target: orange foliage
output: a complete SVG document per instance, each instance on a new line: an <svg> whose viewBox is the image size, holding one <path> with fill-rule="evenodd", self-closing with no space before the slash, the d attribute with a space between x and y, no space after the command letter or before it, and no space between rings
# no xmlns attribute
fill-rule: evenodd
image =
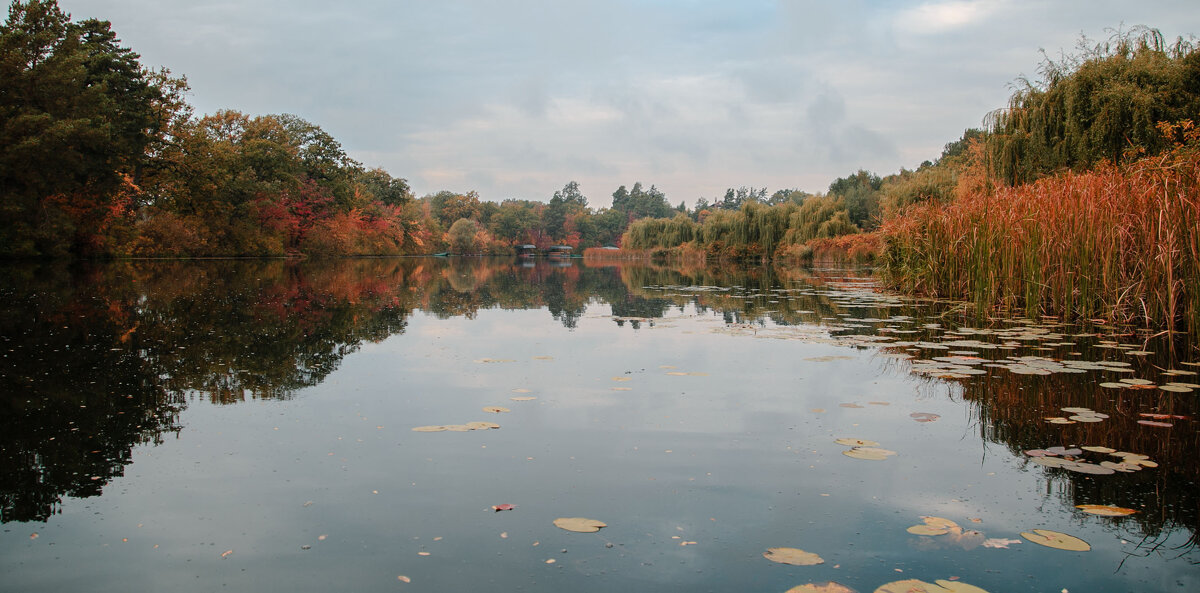
<svg viewBox="0 0 1200 593"><path fill-rule="evenodd" d="M1122 166L1104 165L1088 173L1069 172L1022 186L988 189L969 187L951 204L920 203L885 224L881 231L887 246L883 258L893 282L907 289L938 296L973 299L979 308L1006 307L1023 309L1029 314L1051 314L1126 321L1137 320L1174 327L1183 324L1200 331L1200 151L1190 121L1164 125L1164 131L1180 137L1173 151Z"/></svg>

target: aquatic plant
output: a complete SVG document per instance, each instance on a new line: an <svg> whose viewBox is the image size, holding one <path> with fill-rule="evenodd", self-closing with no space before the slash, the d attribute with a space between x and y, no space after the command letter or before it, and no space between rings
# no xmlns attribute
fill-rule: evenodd
<svg viewBox="0 0 1200 593"><path fill-rule="evenodd" d="M917 204L883 225L884 246L882 261L887 280L898 288L935 296L971 299L979 312L1002 308L1075 318L1142 323L1149 326L1200 331L1200 144L1200 134L1190 120L1176 124L1160 124L1163 134L1182 138L1170 152L1121 166L1104 165L1085 173L1067 172L1026 185L968 192L949 204L933 203Z"/></svg>

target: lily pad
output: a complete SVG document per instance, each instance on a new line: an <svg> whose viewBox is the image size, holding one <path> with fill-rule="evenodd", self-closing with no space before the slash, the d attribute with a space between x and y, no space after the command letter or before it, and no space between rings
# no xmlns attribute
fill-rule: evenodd
<svg viewBox="0 0 1200 593"><path fill-rule="evenodd" d="M1174 385L1168 384L1159 386L1158 389L1169 392L1178 393L1190 393L1194 391L1194 388L1178 385Z"/></svg>
<svg viewBox="0 0 1200 593"><path fill-rule="evenodd" d="M835 441L838 444L849 446L872 447L878 446L880 443L868 440L851 438L840 438Z"/></svg>
<svg viewBox="0 0 1200 593"><path fill-rule="evenodd" d="M1120 462L1102 461L1099 465L1119 472L1128 473L1142 470L1142 465L1135 463L1128 463Z"/></svg>
<svg viewBox="0 0 1200 593"><path fill-rule="evenodd" d="M487 406L483 407L483 412L494 413L506 413L512 411L509 409L504 407L498 406Z"/></svg>
<svg viewBox="0 0 1200 593"><path fill-rule="evenodd" d="M1042 529L1035 529L1031 532L1021 532L1021 536L1029 541L1045 546L1070 551L1089 551L1092 546L1083 540L1070 535L1050 530Z"/></svg>
<svg viewBox="0 0 1200 593"><path fill-rule="evenodd" d="M855 447L847 451L843 451L843 455L858 459L869 460L884 460L891 456L896 455L897 452L875 447Z"/></svg>
<svg viewBox="0 0 1200 593"><path fill-rule="evenodd" d="M1172 423L1159 421L1149 420L1137 420L1138 424L1157 427L1171 427L1174 425Z"/></svg>
<svg viewBox="0 0 1200 593"><path fill-rule="evenodd" d="M1056 457L1042 456L1037 457L1032 457L1031 461L1037 464L1048 467L1061 467L1070 462L1064 459Z"/></svg>
<svg viewBox="0 0 1200 593"><path fill-rule="evenodd" d="M1112 475L1116 470L1101 465L1077 461L1071 461L1067 460L1061 467L1070 471L1081 473L1096 475Z"/></svg>
<svg viewBox="0 0 1200 593"><path fill-rule="evenodd" d="M1073 456L1081 454L1083 450L1076 448L1067 448L1060 446L1047 447L1045 451L1058 455Z"/></svg>
<svg viewBox="0 0 1200 593"><path fill-rule="evenodd" d="M935 584L913 579L888 583L876 589L874 593L988 593L984 589L959 581L938 580Z"/></svg>
<svg viewBox="0 0 1200 593"><path fill-rule="evenodd" d="M801 550L796 548L782 547L770 548L762 555L767 559L778 563L801 566L806 566L822 564L824 561L819 555Z"/></svg>
<svg viewBox="0 0 1200 593"><path fill-rule="evenodd" d="M1083 450L1098 453L1113 453L1117 450L1111 448L1100 446L1084 446L1079 448Z"/></svg>
<svg viewBox="0 0 1200 593"><path fill-rule="evenodd" d="M438 432L447 430L446 426L438 425L433 425L431 426L421 426L413 428L412 431L419 432Z"/></svg>
<svg viewBox="0 0 1200 593"><path fill-rule="evenodd" d="M856 593L855 590L835 582L831 581L826 583L816 584L811 583L794 587L784 593Z"/></svg>
<svg viewBox="0 0 1200 593"><path fill-rule="evenodd" d="M584 533L590 533L600 531L598 530L607 526L604 522L592 519L576 517L570 518L558 518L553 521L554 525L562 529L573 532Z"/></svg>
<svg viewBox="0 0 1200 593"><path fill-rule="evenodd" d="M924 524L920 525L915 525L907 529L908 532L917 535L926 535L935 536L949 533L962 534L962 529L958 524L951 520L945 518L933 516L921 516Z"/></svg>
<svg viewBox="0 0 1200 593"><path fill-rule="evenodd" d="M526 401L532 401L538 399L533 396L515 396L510 398L513 401L521 402Z"/></svg>
<svg viewBox="0 0 1200 593"><path fill-rule="evenodd" d="M910 414L911 418L918 422L930 422L938 420L940 417L940 415L934 413L922 412L915 412Z"/></svg>
<svg viewBox="0 0 1200 593"><path fill-rule="evenodd" d="M944 528L936 527L929 525L915 525L906 529L907 532L916 535L934 536L943 535L950 533L950 530Z"/></svg>
<svg viewBox="0 0 1200 593"><path fill-rule="evenodd" d="M1127 516L1140 512L1134 509L1107 505L1099 505L1084 504L1075 506L1084 512L1091 514L1103 516Z"/></svg>

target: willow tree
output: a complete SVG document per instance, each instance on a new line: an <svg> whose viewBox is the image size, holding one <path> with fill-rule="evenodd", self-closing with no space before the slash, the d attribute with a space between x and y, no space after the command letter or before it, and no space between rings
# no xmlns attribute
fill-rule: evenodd
<svg viewBox="0 0 1200 593"><path fill-rule="evenodd" d="M1157 129L1158 122L1177 122L1196 118L1200 111L1200 53L1193 44L1180 38L1168 45L1158 30L1139 27L1115 34L1109 41L1090 47L1082 40L1079 53L1054 61L1046 57L1041 65L1041 82L1021 81L1022 85L1012 96L1007 107L988 115L988 152L998 180L1017 185L1063 169L1087 170L1104 161L1118 163L1131 158L1160 152L1170 145Z"/></svg>

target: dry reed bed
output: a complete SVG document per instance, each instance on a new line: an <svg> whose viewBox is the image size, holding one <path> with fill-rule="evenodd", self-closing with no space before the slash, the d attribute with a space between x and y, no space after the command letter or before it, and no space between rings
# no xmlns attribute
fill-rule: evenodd
<svg viewBox="0 0 1200 593"><path fill-rule="evenodd" d="M921 203L885 224L882 262L887 279L897 287L929 295L973 300L980 311L1004 309L1077 318L1139 323L1200 333L1200 151L1178 150L1163 156L1147 158L1123 167L1106 166L1088 173L1067 173L1022 186L970 193L949 204Z"/></svg>

